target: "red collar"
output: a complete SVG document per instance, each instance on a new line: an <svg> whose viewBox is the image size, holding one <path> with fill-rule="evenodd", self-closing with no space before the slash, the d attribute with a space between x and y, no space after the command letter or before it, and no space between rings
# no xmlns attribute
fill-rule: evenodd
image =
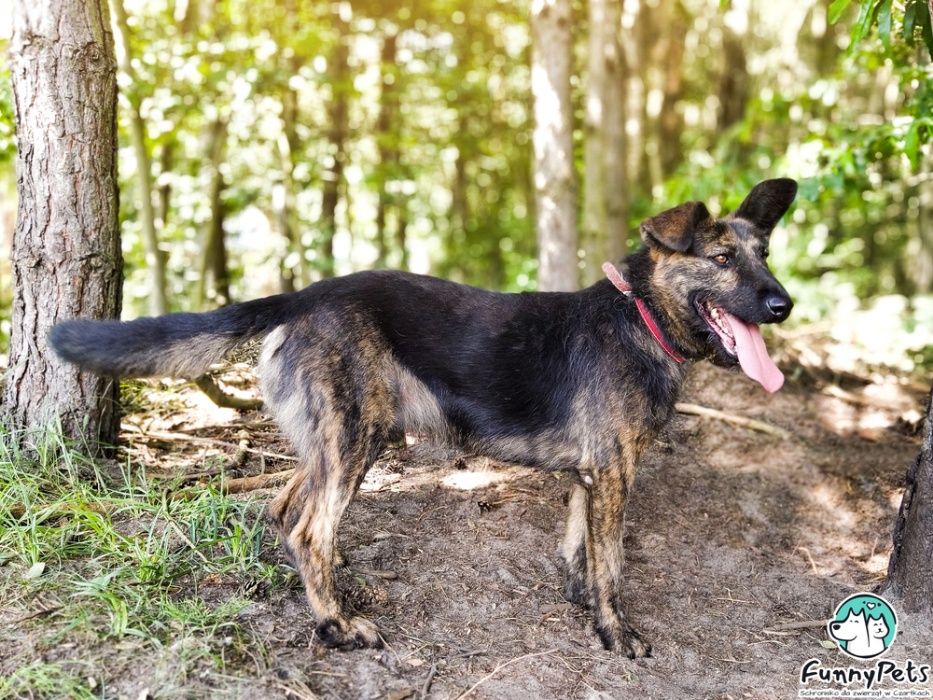
<svg viewBox="0 0 933 700"><path fill-rule="evenodd" d="M663 333L647 306L642 299L634 295L631 285L626 281L611 262L605 262L602 266L602 270L613 285L626 296L632 298L649 332L665 353L678 363L684 363L685 359L672 348L665 338Z"/></svg>

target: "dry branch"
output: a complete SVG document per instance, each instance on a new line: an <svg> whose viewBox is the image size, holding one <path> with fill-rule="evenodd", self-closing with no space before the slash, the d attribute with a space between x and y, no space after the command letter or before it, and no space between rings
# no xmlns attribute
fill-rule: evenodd
<svg viewBox="0 0 933 700"><path fill-rule="evenodd" d="M675 407L679 413L717 419L737 426L787 439L792 436L789 432L776 426L757 420L690 403L677 403Z"/></svg>
<svg viewBox="0 0 933 700"><path fill-rule="evenodd" d="M210 374L205 374L198 377L194 380L195 385L215 404L219 407L226 408L231 408L239 410L257 410L262 408L263 403L260 399L244 398L229 394L223 391L219 385Z"/></svg>
<svg viewBox="0 0 933 700"><path fill-rule="evenodd" d="M809 629L822 628L826 626L827 620L809 620L807 621L801 621L778 624L768 626L762 631L769 632L784 632L800 630L801 631Z"/></svg>
<svg viewBox="0 0 933 700"><path fill-rule="evenodd" d="M236 494L264 488L270 488L282 485L288 481L294 473L295 469L289 469L283 471L238 478L228 480L222 483L221 488L222 492L228 494Z"/></svg>
<svg viewBox="0 0 933 700"><path fill-rule="evenodd" d="M209 446L223 447L286 461L298 461L293 456L247 447L226 441L210 438L179 433L154 431L127 434L129 440L144 439L156 441L186 443L199 444Z"/></svg>

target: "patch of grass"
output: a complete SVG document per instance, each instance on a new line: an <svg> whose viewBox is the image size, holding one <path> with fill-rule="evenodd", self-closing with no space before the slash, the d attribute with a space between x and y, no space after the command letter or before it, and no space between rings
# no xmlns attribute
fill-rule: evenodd
<svg viewBox="0 0 933 700"><path fill-rule="evenodd" d="M143 469L127 463L93 461L52 430L32 441L31 449L22 449L8 430L0 430L0 610L2 624L20 637L5 656L0 654L0 697L98 697L103 685L131 663L133 652L181 649L184 653L173 655L172 677L186 676L188 669L204 663L229 673L224 664L233 651L242 656L263 650L235 618L253 596L284 584L286 571L262 559L263 546L271 544L261 521L261 503L227 496L209 487L183 498L166 480L148 480ZM68 658L59 664L41 663L39 659ZM88 684L88 678L98 678L96 688Z"/></svg>
<svg viewBox="0 0 933 700"><path fill-rule="evenodd" d="M92 688L87 679L78 678L64 669L61 665L36 661L16 669L10 676L0 678L0 698L39 697L67 698L81 700L100 697L95 691L96 687Z"/></svg>

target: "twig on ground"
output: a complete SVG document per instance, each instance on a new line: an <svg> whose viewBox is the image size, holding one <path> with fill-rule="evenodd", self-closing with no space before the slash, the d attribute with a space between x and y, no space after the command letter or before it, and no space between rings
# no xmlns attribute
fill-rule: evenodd
<svg viewBox="0 0 933 700"><path fill-rule="evenodd" d="M236 450L242 450L249 453L286 461L297 461L296 457L254 448L246 447L226 441L210 438L178 433L155 431L131 433L126 436L129 440L145 440L199 444L207 446L225 447Z"/></svg>
<svg viewBox="0 0 933 700"><path fill-rule="evenodd" d="M58 517L79 512L83 509L102 514L110 513L111 508L98 503L57 503L46 515L50 517ZM19 519L26 515L29 511L24 504L15 503L8 506L8 513L14 518ZM49 506L34 506L31 511L39 511L46 510Z"/></svg>
<svg viewBox="0 0 933 700"><path fill-rule="evenodd" d="M45 616L60 610L64 606L52 606L52 607L41 609L37 611L15 619L8 624L15 625L39 617Z"/></svg>
<svg viewBox="0 0 933 700"><path fill-rule="evenodd" d="M194 380L194 384L217 406L223 408L231 408L239 410L257 410L263 407L263 403L260 399L245 398L229 394L224 391L210 374L205 374L198 377Z"/></svg>
<svg viewBox="0 0 933 700"><path fill-rule="evenodd" d="M424 700L429 692L435 676L437 672L437 666L436 662L432 662L432 664L426 679L420 691L419 696L421 700Z"/></svg>
<svg viewBox="0 0 933 700"><path fill-rule="evenodd" d="M791 438L791 434L782 428L757 420L690 403L678 402L675 407L679 413L717 419L752 430L776 436L785 439Z"/></svg>
<svg viewBox="0 0 933 700"><path fill-rule="evenodd" d="M295 473L294 469L227 480L221 484L221 491L226 494L236 494L264 488L269 488L282 485Z"/></svg>
<svg viewBox="0 0 933 700"><path fill-rule="evenodd" d="M822 628L826 626L827 620L808 620L770 625L762 630L765 632L778 632L801 631L811 629Z"/></svg>
<svg viewBox="0 0 933 700"><path fill-rule="evenodd" d="M457 696L456 700L462 700L471 694L481 685L489 680L506 667L523 660L535 657L556 653L558 649L550 649L542 652L531 653L516 657L499 664L489 673L464 692Z"/></svg>

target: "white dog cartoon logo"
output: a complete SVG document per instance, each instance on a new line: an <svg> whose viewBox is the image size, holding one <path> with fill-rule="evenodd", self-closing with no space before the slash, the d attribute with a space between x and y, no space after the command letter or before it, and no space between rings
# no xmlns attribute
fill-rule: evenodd
<svg viewBox="0 0 933 700"><path fill-rule="evenodd" d="M830 636L844 653L855 658L868 659L879 656L889 648L896 634L896 616L892 607L884 599L872 594L863 593L850 596L837 607L834 617L827 623L827 629Z"/></svg>

